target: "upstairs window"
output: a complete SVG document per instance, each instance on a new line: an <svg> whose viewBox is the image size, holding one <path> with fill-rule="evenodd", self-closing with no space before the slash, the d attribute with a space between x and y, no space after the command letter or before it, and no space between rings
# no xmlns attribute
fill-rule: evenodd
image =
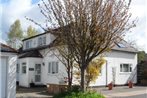
<svg viewBox="0 0 147 98"><path fill-rule="evenodd" d="M43 45L47 44L46 43L46 37L43 37Z"/></svg>
<svg viewBox="0 0 147 98"><path fill-rule="evenodd" d="M26 49L33 47L32 46L32 40L28 40L27 42L26 40Z"/></svg>
<svg viewBox="0 0 147 98"><path fill-rule="evenodd" d="M120 64L120 72L132 72L132 64Z"/></svg>
<svg viewBox="0 0 147 98"><path fill-rule="evenodd" d="M41 46L42 44L42 37L39 37L38 42L38 46Z"/></svg>
<svg viewBox="0 0 147 98"><path fill-rule="evenodd" d="M58 62L49 62L48 69L48 73L49 73L53 74L58 73Z"/></svg>
<svg viewBox="0 0 147 98"><path fill-rule="evenodd" d="M46 37L39 37L38 40L38 46L41 46L46 44Z"/></svg>

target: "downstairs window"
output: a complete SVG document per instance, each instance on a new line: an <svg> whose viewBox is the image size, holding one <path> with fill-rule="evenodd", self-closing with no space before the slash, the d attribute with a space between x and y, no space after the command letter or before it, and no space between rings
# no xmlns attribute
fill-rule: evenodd
<svg viewBox="0 0 147 98"><path fill-rule="evenodd" d="M120 64L120 72L132 72L132 64Z"/></svg>

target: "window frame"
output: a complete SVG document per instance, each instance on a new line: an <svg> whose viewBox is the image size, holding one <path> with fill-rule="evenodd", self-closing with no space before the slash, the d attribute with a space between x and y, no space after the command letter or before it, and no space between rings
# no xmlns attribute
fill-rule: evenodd
<svg viewBox="0 0 147 98"><path fill-rule="evenodd" d="M16 67L16 73L20 73L20 64L17 64Z"/></svg>
<svg viewBox="0 0 147 98"><path fill-rule="evenodd" d="M46 45L46 36L44 36L42 41L43 45Z"/></svg>
<svg viewBox="0 0 147 98"><path fill-rule="evenodd" d="M58 74L59 70L59 62L55 61L51 62L49 62L48 65L48 74Z"/></svg>
<svg viewBox="0 0 147 98"><path fill-rule="evenodd" d="M32 48L32 40L27 40L26 43L26 49Z"/></svg>
<svg viewBox="0 0 147 98"><path fill-rule="evenodd" d="M26 63L22 63L21 72L22 74L26 74L27 72L27 68ZM24 68L25 68L25 69L24 70Z"/></svg>
<svg viewBox="0 0 147 98"><path fill-rule="evenodd" d="M134 64L128 63L121 63L119 67L120 67L120 68L119 72L122 73L131 73L132 71L132 65ZM129 71L125 71L124 68L125 65L129 65L128 66L127 70Z"/></svg>
<svg viewBox="0 0 147 98"><path fill-rule="evenodd" d="M42 37L39 37L38 40L38 46L42 46L43 45L42 41Z"/></svg>

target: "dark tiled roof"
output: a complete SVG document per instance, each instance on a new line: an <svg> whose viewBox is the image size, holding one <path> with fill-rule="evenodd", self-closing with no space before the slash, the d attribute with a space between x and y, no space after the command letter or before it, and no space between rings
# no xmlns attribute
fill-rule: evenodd
<svg viewBox="0 0 147 98"><path fill-rule="evenodd" d="M27 52L36 50L40 50L45 49L50 47L50 45L42 45L44 46L40 46L33 48L23 50L22 52Z"/></svg>
<svg viewBox="0 0 147 98"><path fill-rule="evenodd" d="M22 53L17 57L19 58L32 57L40 58L44 58L43 57L38 50L33 50L35 51L30 51Z"/></svg>
<svg viewBox="0 0 147 98"><path fill-rule="evenodd" d="M0 48L1 52L8 52L17 53L17 51L9 46L6 45L2 43L0 43Z"/></svg>
<svg viewBox="0 0 147 98"><path fill-rule="evenodd" d="M23 41L33 38L43 35L48 33L50 32L44 32L46 33L41 33L31 37L23 39L22 41Z"/></svg>

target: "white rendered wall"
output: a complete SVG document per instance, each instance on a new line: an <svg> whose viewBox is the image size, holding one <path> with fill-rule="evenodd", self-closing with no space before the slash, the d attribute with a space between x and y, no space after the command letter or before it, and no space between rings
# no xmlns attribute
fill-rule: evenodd
<svg viewBox="0 0 147 98"><path fill-rule="evenodd" d="M45 86L47 83L55 84L58 84L65 79L63 78L68 76L67 75L65 67L56 56L53 55L51 51L50 53L48 49L45 50L43 50L41 51L42 55L44 55L43 61L45 65L42 67L43 72L42 73L42 81ZM53 74L49 73L48 72L48 66L49 62L54 62L52 61L59 62L58 65L58 70L59 68L58 73Z"/></svg>
<svg viewBox="0 0 147 98"><path fill-rule="evenodd" d="M98 78L95 83L91 83L91 86L103 86L107 84L108 84L113 81L112 69L113 67L116 69L115 84L117 85L121 85L125 84L130 80L132 80L135 84L136 82L136 77L137 71L136 73L137 61L137 54L135 53L125 52L117 51L113 51L111 52L106 54L104 58L106 59L107 63L105 63L102 67L102 72ZM67 77L66 69L65 67L55 55L48 49L45 49L40 51L40 52L43 56L43 58L42 59L36 58L26 58L19 60L22 62L27 62L27 72L28 70L29 67L33 67L34 67L35 63L40 63L42 64L41 71L42 69L41 76L41 80L42 84L46 85L48 83L59 84L62 79L63 81L64 77ZM20 85L23 86L29 87L29 84L32 80L34 76L34 73L29 71L29 74L23 75L20 74L21 78L20 79ZM59 68L58 72L60 73L52 74L48 73L48 66L49 62L53 62L51 61L59 62ZM132 72L130 72L124 73L120 72L120 64L122 64L123 63L132 64ZM107 75L106 74L106 65L107 67ZM106 75L107 77L107 79L106 80ZM44 66L43 64L44 62ZM28 68L28 64L29 66ZM20 72L21 74L21 71Z"/></svg>
<svg viewBox="0 0 147 98"><path fill-rule="evenodd" d="M113 81L112 68L115 68L116 69L115 78L115 84L118 85L123 85L127 83L127 82L131 80L131 82L132 80L135 84L137 80L137 69L136 71L137 65L137 54L135 53L124 52L118 51L112 51L111 53L107 53L105 58L107 61L107 63L102 66L102 73L98 78L95 83L91 83L91 86L101 86L106 85L106 79L107 81L107 85L108 84L112 82ZM132 72L120 72L120 64L123 64L121 63L132 64ZM107 67L107 79L106 78L106 65Z"/></svg>
<svg viewBox="0 0 147 98"><path fill-rule="evenodd" d="M6 67L7 65L6 69L7 67L7 72L6 73L7 77L6 78L8 79L5 79L6 81L5 80L6 84L5 82L6 86L5 88L6 92L6 98L16 98L16 66L17 58L16 54L12 53L1 53L0 56L0 58L4 58L3 57L7 59ZM0 82L0 98L2 98L1 94L2 96L2 90L3 90L5 89L1 88L2 86L3 88L4 84L1 84L1 81ZM2 68L1 67L3 67L3 65L1 65L0 70L0 73ZM3 79L0 79L1 80Z"/></svg>

